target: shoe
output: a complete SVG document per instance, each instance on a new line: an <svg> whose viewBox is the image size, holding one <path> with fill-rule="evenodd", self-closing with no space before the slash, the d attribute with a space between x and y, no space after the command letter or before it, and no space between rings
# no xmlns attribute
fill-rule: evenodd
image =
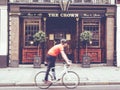
<svg viewBox="0 0 120 90"><path fill-rule="evenodd" d="M49 85L52 84L52 83L53 82L49 81L44 80L44 83Z"/></svg>

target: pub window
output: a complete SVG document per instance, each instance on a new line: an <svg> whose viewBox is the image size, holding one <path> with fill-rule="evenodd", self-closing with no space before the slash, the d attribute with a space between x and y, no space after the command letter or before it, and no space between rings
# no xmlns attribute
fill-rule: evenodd
<svg viewBox="0 0 120 90"><path fill-rule="evenodd" d="M74 0L74 2L75 2L78 3L76 2L83 3L91 3L93 1L91 0Z"/></svg>
<svg viewBox="0 0 120 90"><path fill-rule="evenodd" d="M91 3L93 1L91 0L84 0L85 3Z"/></svg>
<svg viewBox="0 0 120 90"><path fill-rule="evenodd" d="M44 0L44 2L50 2L50 0Z"/></svg>
<svg viewBox="0 0 120 90"><path fill-rule="evenodd" d="M24 46L27 47L33 46L37 46L37 43L33 43L33 36L39 29L40 31L40 21L38 20L25 20L24 25Z"/></svg>
<svg viewBox="0 0 120 90"><path fill-rule="evenodd" d="M110 2L110 0L96 0L96 3L101 4L109 4Z"/></svg>
<svg viewBox="0 0 120 90"><path fill-rule="evenodd" d="M33 0L33 2L43 2L45 0Z"/></svg>
<svg viewBox="0 0 120 90"><path fill-rule="evenodd" d="M75 3L80 2L82 3L82 0L74 0L74 2L77 2Z"/></svg>
<svg viewBox="0 0 120 90"><path fill-rule="evenodd" d="M83 23L82 21L83 26L82 31L86 31L84 30L89 31L91 31L93 34L92 44L89 46L94 47L100 47L100 20L98 19L83 19Z"/></svg>

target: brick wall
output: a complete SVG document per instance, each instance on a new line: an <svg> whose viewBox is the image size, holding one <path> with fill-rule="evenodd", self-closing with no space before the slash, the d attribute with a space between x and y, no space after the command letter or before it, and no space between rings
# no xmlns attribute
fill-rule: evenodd
<svg viewBox="0 0 120 90"><path fill-rule="evenodd" d="M0 0L0 5L7 5L7 0Z"/></svg>

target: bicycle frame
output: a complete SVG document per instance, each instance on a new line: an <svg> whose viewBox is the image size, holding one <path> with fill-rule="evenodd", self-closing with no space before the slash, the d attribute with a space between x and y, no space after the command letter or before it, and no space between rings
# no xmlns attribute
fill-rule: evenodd
<svg viewBox="0 0 120 90"><path fill-rule="evenodd" d="M58 79L57 77L56 81L62 80L61 79L64 73L65 74L66 73L67 75L68 71L68 70L70 66L69 66L66 64L64 64L64 69L60 72L61 73L57 75ZM49 73L51 74L52 78L54 78L53 74L51 73L53 72L52 69L56 69L56 67L53 67L51 68Z"/></svg>

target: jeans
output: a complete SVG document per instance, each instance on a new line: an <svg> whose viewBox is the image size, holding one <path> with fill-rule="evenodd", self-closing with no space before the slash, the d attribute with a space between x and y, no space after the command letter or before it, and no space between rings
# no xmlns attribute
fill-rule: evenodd
<svg viewBox="0 0 120 90"><path fill-rule="evenodd" d="M45 80L48 81L48 76L51 68L54 67L55 67L55 65L56 57L49 55L47 55L47 59L48 63L47 69L45 77ZM52 71L55 75L55 69L52 69Z"/></svg>

